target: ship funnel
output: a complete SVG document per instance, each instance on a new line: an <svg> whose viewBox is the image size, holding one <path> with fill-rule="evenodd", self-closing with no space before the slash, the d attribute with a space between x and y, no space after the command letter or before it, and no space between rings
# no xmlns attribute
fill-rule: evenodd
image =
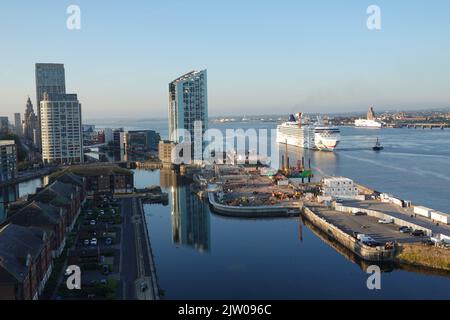
<svg viewBox="0 0 450 320"><path fill-rule="evenodd" d="M289 118L289 122L295 122L296 120L295 121L295 116L292 114L290 114Z"/></svg>

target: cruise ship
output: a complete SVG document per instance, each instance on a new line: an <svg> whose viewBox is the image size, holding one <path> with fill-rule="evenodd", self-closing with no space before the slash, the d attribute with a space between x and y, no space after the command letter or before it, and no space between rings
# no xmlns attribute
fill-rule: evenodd
<svg viewBox="0 0 450 320"><path fill-rule="evenodd" d="M318 150L325 151L334 151L337 147L340 141L340 129L336 127L321 126L314 128L315 136L315 146Z"/></svg>
<svg viewBox="0 0 450 320"><path fill-rule="evenodd" d="M359 119L355 120L355 127L366 128L381 128L383 124L382 123L375 120L376 117L374 112L373 107L370 107L367 113L367 119Z"/></svg>
<svg viewBox="0 0 450 320"><path fill-rule="evenodd" d="M340 129L336 127L332 127L320 125L321 126L312 125L303 119L301 112L296 120L294 115L290 115L289 121L283 123L277 126L277 142L307 149L312 149L324 151L334 151L339 143L340 139Z"/></svg>
<svg viewBox="0 0 450 320"><path fill-rule="evenodd" d="M374 128L380 128L382 127L382 123L374 120L364 119L358 119L356 120L355 121L355 127Z"/></svg>

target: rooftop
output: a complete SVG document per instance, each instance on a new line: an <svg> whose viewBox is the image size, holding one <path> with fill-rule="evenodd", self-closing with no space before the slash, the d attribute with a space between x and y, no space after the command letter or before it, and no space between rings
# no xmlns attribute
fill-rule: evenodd
<svg viewBox="0 0 450 320"><path fill-rule="evenodd" d="M81 176L88 176L111 175L115 174L128 175L133 175L132 171L120 167L116 165L106 164L94 164L90 165L79 165L71 166L62 171L56 173L51 176L50 180L54 179L58 179L59 176L68 173L70 173Z"/></svg>
<svg viewBox="0 0 450 320"><path fill-rule="evenodd" d="M10 145L14 145L15 143L15 141L13 140L0 140L0 146Z"/></svg>
<svg viewBox="0 0 450 320"><path fill-rule="evenodd" d="M171 82L174 84L187 80L196 76L206 71L206 70L197 71L195 70L185 74L174 80Z"/></svg>
<svg viewBox="0 0 450 320"><path fill-rule="evenodd" d="M0 267L2 267L6 270L18 280L22 282L28 271L26 265L28 254L34 261L39 255L43 245L43 241L45 233L37 228L30 227L26 227L10 224L0 229Z"/></svg>

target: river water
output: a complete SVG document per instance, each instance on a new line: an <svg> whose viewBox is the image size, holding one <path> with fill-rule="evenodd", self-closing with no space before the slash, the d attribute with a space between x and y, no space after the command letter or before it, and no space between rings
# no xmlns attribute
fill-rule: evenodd
<svg viewBox="0 0 450 320"><path fill-rule="evenodd" d="M189 192L189 188L171 172L136 170L135 175L135 187L143 187L155 184L161 185L169 195L169 205L144 205L160 285L167 299L387 299L450 299L450 277L417 270L406 270L393 266L382 266L381 290L375 291L368 290L366 283L368 276L365 272L367 265L353 259L345 250L335 250L325 237L299 219L284 219L254 220L225 218L211 213L208 205ZM362 184L439 210L450 212L450 130L394 129L373 130L349 128L342 128L342 141L339 149L336 153L311 152L288 148L291 163L302 156L310 160L317 178L323 175L341 175L349 177ZM124 127L128 129L154 129L161 133L163 138L167 138L167 122L163 120L144 120L137 121L92 121L99 127ZM275 129L276 123L244 123L210 124L221 130L237 128ZM377 154L371 150L378 136L385 149ZM39 180L20 187L23 193L39 185ZM278 152L282 156L286 150L282 148ZM275 137L268 137L271 143Z"/></svg>

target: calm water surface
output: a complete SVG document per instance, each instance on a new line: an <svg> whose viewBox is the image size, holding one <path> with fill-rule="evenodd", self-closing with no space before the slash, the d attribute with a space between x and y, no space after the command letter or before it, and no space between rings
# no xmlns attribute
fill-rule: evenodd
<svg viewBox="0 0 450 320"><path fill-rule="evenodd" d="M376 292L368 290L366 286L367 275L364 271L367 266L360 262L356 263L330 246L320 233L316 233L299 219L245 220L224 218L210 212L209 206L190 193L188 188L171 173L162 171L135 171L135 183L138 188L160 183L164 190L169 193L169 205L144 205L160 284L167 299L333 299L364 299L368 298L385 299L450 299L450 278L441 275L420 273L415 270L406 271L390 266L383 266L382 290ZM310 152L288 147L288 153L291 163L302 157L310 159L318 180L323 175L342 175L350 177L360 183L439 210L450 212L450 130L394 129L373 130L349 128L342 128L342 142L337 153ZM163 138L167 137L167 122L163 120L143 120L137 121L100 121L95 123L100 127L124 127L128 129L154 129L160 132ZM237 128L274 129L275 123L251 123L213 124L209 125L222 130ZM19 186L21 195L30 192L43 181L35 180ZM378 136L385 148L380 154L370 150ZM284 147L273 151L281 156L285 151Z"/></svg>

